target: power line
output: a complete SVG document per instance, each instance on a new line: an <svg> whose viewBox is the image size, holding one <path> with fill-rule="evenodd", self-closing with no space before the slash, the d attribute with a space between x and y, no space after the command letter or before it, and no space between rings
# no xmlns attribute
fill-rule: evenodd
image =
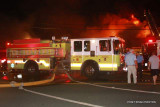
<svg viewBox="0 0 160 107"><path fill-rule="evenodd" d="M66 28L68 29L72 29L77 30L75 29L80 30L151 30L149 29L114 29L102 28L92 29L88 29L82 28L84 29L80 28ZM34 29L42 29L51 30L49 29L53 30L52 29L56 30L60 30L62 28L58 28L46 27L31 27Z"/></svg>
<svg viewBox="0 0 160 107"><path fill-rule="evenodd" d="M56 29L58 28L53 28L47 27L49 28L45 27L31 27L34 29Z"/></svg>
<svg viewBox="0 0 160 107"><path fill-rule="evenodd" d="M54 24L56 23L50 24L46 23L42 23L39 25L59 25L59 26L63 25L63 26L67 25L80 26L81 25L85 26L87 24ZM105 26L108 25L106 26L111 25L122 25L131 26L135 26L135 24L98 24L101 26ZM94 25L93 24L93 26L94 26ZM96 25L95 24L95 26L96 26Z"/></svg>

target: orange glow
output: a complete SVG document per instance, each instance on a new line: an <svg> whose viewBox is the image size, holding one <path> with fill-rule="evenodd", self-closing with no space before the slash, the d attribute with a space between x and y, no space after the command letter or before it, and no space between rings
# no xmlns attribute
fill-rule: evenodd
<svg viewBox="0 0 160 107"><path fill-rule="evenodd" d="M31 39L31 35L27 32L24 32L24 39Z"/></svg>
<svg viewBox="0 0 160 107"><path fill-rule="evenodd" d="M138 25L140 22L132 13L131 17L131 21L132 19L133 24Z"/></svg>
<svg viewBox="0 0 160 107"><path fill-rule="evenodd" d="M131 17L133 20L135 18L133 14L132 13Z"/></svg>
<svg viewBox="0 0 160 107"><path fill-rule="evenodd" d="M140 24L139 23L139 22L140 21L136 20L132 22L136 25Z"/></svg>
<svg viewBox="0 0 160 107"><path fill-rule="evenodd" d="M142 30L138 33L138 35L137 35L138 38L146 38L148 35L151 35L151 33L149 29L149 26L142 26L143 27L143 29L146 29L146 30ZM145 23L147 22L143 22L143 25L146 25ZM147 30L148 29L148 30Z"/></svg>
<svg viewBox="0 0 160 107"><path fill-rule="evenodd" d="M151 34L151 33L147 24L145 21L142 22L132 14L131 13L130 18L126 19L128 18L123 18L117 15L111 14L106 14L106 15L101 17L101 22L99 22L99 26L88 27L87 26L86 31L85 31L81 33L81 37L101 37L99 36L103 37L114 36L121 37L125 39L128 36L126 35L131 35L135 37L136 38L144 38L149 35ZM137 35L134 35L135 34Z"/></svg>

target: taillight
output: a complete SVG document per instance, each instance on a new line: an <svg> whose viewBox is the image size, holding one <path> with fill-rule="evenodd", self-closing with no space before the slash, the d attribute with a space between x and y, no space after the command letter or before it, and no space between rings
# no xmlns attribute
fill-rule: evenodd
<svg viewBox="0 0 160 107"><path fill-rule="evenodd" d="M3 76L2 79L4 80L8 80L8 77L7 76Z"/></svg>

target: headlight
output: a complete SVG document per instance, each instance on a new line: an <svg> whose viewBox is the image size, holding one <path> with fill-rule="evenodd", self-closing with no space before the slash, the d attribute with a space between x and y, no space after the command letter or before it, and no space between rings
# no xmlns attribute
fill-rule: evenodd
<svg viewBox="0 0 160 107"><path fill-rule="evenodd" d="M17 77L18 79L22 79L22 74L18 74Z"/></svg>

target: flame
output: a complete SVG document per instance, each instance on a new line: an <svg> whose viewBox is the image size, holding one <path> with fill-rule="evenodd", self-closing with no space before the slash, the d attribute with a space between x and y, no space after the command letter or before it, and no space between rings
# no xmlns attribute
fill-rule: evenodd
<svg viewBox="0 0 160 107"><path fill-rule="evenodd" d="M145 26L144 28L143 26L144 30L141 30L137 35L138 38L144 38L148 36L149 35L151 35L151 31L149 30L149 26ZM147 22L142 22L145 23Z"/></svg>
<svg viewBox="0 0 160 107"><path fill-rule="evenodd" d="M140 23L139 20L137 20L133 21L134 24L137 25Z"/></svg>
<svg viewBox="0 0 160 107"><path fill-rule="evenodd" d="M141 23L140 22L132 13L131 17L131 21L132 19L133 24L137 25Z"/></svg>
<svg viewBox="0 0 160 107"><path fill-rule="evenodd" d="M135 18L134 14L131 14L131 18L134 19Z"/></svg>
<svg viewBox="0 0 160 107"><path fill-rule="evenodd" d="M24 39L31 39L31 37L29 33L28 32L24 32Z"/></svg>
<svg viewBox="0 0 160 107"><path fill-rule="evenodd" d="M129 19L125 18L121 18L120 16L112 14L106 14L101 21L99 26L89 27L87 27L87 30L85 32L81 33L81 36L87 37L91 36L89 37L101 37L114 36L118 36L124 38L129 39L133 37L133 39L136 38L144 38L151 33L150 32L148 25L147 27L146 25L144 29L144 26L146 22L142 22L132 14L131 15Z"/></svg>

